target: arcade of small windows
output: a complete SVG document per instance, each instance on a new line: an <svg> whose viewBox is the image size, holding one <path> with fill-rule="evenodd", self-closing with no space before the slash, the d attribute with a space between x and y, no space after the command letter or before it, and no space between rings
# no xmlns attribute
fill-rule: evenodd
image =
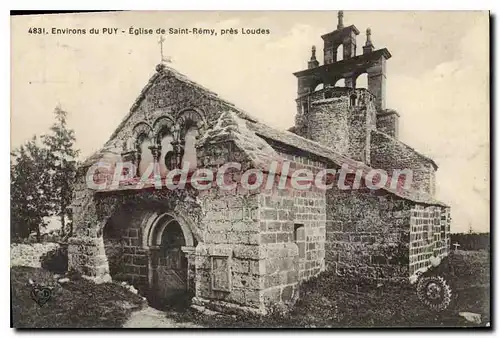
<svg viewBox="0 0 500 338"><path fill-rule="evenodd" d="M133 154L132 158L137 167L137 176L142 176L148 169L151 163L155 162L159 164L160 175L163 176L169 171L178 168L184 168L188 167L189 170L195 169L197 165L196 146L195 148L197 138L201 135L201 131L205 123L203 119L199 113L193 110L189 110L180 115L178 119L174 122L170 117L165 116L158 118L152 126L144 122L137 124L133 131L135 142L127 146L128 150L124 154Z"/></svg>
<svg viewBox="0 0 500 338"><path fill-rule="evenodd" d="M337 79L333 85L330 85L330 89L332 87L339 87L343 88L347 87L351 87L354 89L368 89L368 74L366 73L362 73L358 75L351 78L348 78L348 81L349 85L346 84L346 78L341 78ZM313 92L319 91L329 87L327 85L326 87L323 83L319 83L314 87Z"/></svg>

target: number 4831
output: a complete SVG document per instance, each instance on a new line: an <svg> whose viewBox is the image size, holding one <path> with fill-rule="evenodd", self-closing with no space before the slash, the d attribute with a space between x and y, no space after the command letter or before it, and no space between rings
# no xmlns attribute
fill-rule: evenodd
<svg viewBox="0 0 500 338"><path fill-rule="evenodd" d="M41 28L31 27L30 29L29 27L28 33L33 34L45 34L45 28Z"/></svg>

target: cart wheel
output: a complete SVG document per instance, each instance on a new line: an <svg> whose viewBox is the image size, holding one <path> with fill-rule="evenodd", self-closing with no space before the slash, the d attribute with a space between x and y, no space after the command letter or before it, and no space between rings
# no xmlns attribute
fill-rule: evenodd
<svg viewBox="0 0 500 338"><path fill-rule="evenodd" d="M417 283L417 295L420 301L432 310L437 311L442 311L448 308L451 302L451 294L452 296L451 288L448 283L443 277L439 276L431 276L427 277L421 277Z"/></svg>

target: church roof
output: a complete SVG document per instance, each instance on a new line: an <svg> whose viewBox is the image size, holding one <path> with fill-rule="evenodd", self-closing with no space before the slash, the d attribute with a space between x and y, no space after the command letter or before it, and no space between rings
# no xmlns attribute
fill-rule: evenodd
<svg viewBox="0 0 500 338"><path fill-rule="evenodd" d="M115 147L114 144L108 144L96 151L82 162L80 166L81 169L87 168L101 161L104 162L107 160L113 159L111 162L115 162L113 158L117 159L121 157L123 150Z"/></svg>
<svg viewBox="0 0 500 338"><path fill-rule="evenodd" d="M372 134L372 138L376 136L392 142L400 147L404 147L405 148L409 151L416 155L423 160L429 163L433 166L434 170L438 170L438 166L436 162L431 158L417 151L417 150L403 142L397 139L390 136L385 133L378 130L372 130L371 132Z"/></svg>
<svg viewBox="0 0 500 338"><path fill-rule="evenodd" d="M314 141L307 139L288 131L283 131L272 128L262 123L248 121L247 126L259 136L294 148L325 159L340 167L344 164L347 164L349 168L355 171L361 169L363 173L363 177L369 172L374 169L362 162L356 161L350 158L340 154ZM398 197L409 200L414 202L432 205L448 206L427 193L410 189L405 189L397 190L384 187L382 189Z"/></svg>
<svg viewBox="0 0 500 338"><path fill-rule="evenodd" d="M144 86L139 95L132 105L128 114L127 115L118 126L110 137L110 140L114 138L123 127L139 106L151 87L160 77L167 76L173 76L179 81L201 90L204 94L224 103L233 109L237 114L240 117L250 121L256 121L256 119L249 114L232 103L222 98L216 93L205 87L191 80L186 76L175 69L162 63L162 64L157 65L155 74L149 79L148 83Z"/></svg>
<svg viewBox="0 0 500 338"><path fill-rule="evenodd" d="M156 73L152 76L135 101L127 115L116 129L104 147L85 160L82 167L90 166L96 162L105 158L116 158L121 156L122 149L115 148L111 142L136 110L150 88L160 76L173 76L178 80L199 89L208 95L228 105L228 110L222 113L215 125L211 127L198 143L198 146L209 143L214 143L225 140L231 140L248 155L256 168L265 168L267 163L272 160L284 161L282 157L266 142L261 142L267 139L277 142L325 159L339 167L346 163L352 170L362 169L364 175L373 170L370 166L342 155L316 142L302 137L291 132L278 130L263 124L246 112L220 97L214 92L198 84L176 70L163 64L158 64ZM432 205L446 205L424 192L412 190L395 190L384 187L382 189L398 197L420 203Z"/></svg>
<svg viewBox="0 0 500 338"><path fill-rule="evenodd" d="M246 120L257 122L257 120L245 111L234 104L222 98L216 93L205 87L191 80L186 76L173 68L161 63L156 66L156 71L150 78L132 105L128 113L119 124L103 147L84 160L81 166L86 167L93 165L100 160L113 154L120 154L124 149L116 149L112 142L111 142L123 128L132 115L134 114L149 90L157 80L164 76L173 76L179 81L198 89L206 95L226 104L229 108L236 112L237 116Z"/></svg>
<svg viewBox="0 0 500 338"><path fill-rule="evenodd" d="M220 116L215 125L204 134L197 143L197 147L201 147L207 145L222 142L232 141L248 158L251 161L254 168L260 168L266 170L270 161L277 161L282 162L283 158L263 139L257 136L254 132L249 129L244 120L238 117L234 112L226 111Z"/></svg>

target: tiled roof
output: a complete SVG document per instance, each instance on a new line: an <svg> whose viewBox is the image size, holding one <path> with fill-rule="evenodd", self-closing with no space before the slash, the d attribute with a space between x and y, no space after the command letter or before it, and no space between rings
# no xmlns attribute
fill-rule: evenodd
<svg viewBox="0 0 500 338"><path fill-rule="evenodd" d="M178 80L202 90L205 94L227 104L229 112L224 112L220 119L221 123L219 130L213 130L212 134L208 131L207 139L200 142L210 142L210 138L214 140L223 135L228 136L236 142L252 156L260 166L264 161L276 159L276 153L272 151L251 134L255 133L262 138L275 141L323 158L339 167L346 163L351 170L362 170L364 175L374 169L361 162L356 161L338 153L314 141L307 139L288 131L281 131L265 125L244 111L238 108L233 104L221 98L215 93L191 80L176 70L161 63L157 68L157 72L152 76L132 106L130 111L113 133L109 140L114 138L139 105L154 82L162 76L173 76ZM424 204L447 206L426 193L412 190L395 190L387 188L381 188L388 192L401 198ZM85 160L83 166L90 165L103 158L108 156L112 157L119 156L121 150L104 147ZM232 126L228 129L222 126L223 122ZM242 119L246 120L246 126L242 125ZM229 110L233 111L237 117L232 114Z"/></svg>
<svg viewBox="0 0 500 338"><path fill-rule="evenodd" d="M351 159L332 150L314 141L307 139L288 131L281 131L257 122L247 122L248 127L255 132L258 136L278 142L323 158L339 167L346 163L349 169L354 171L361 169L364 177L369 172L374 169L364 163ZM397 190L384 187L384 190L398 197L416 202L425 204L447 206L447 205L436 199L429 194L421 191L403 189Z"/></svg>

